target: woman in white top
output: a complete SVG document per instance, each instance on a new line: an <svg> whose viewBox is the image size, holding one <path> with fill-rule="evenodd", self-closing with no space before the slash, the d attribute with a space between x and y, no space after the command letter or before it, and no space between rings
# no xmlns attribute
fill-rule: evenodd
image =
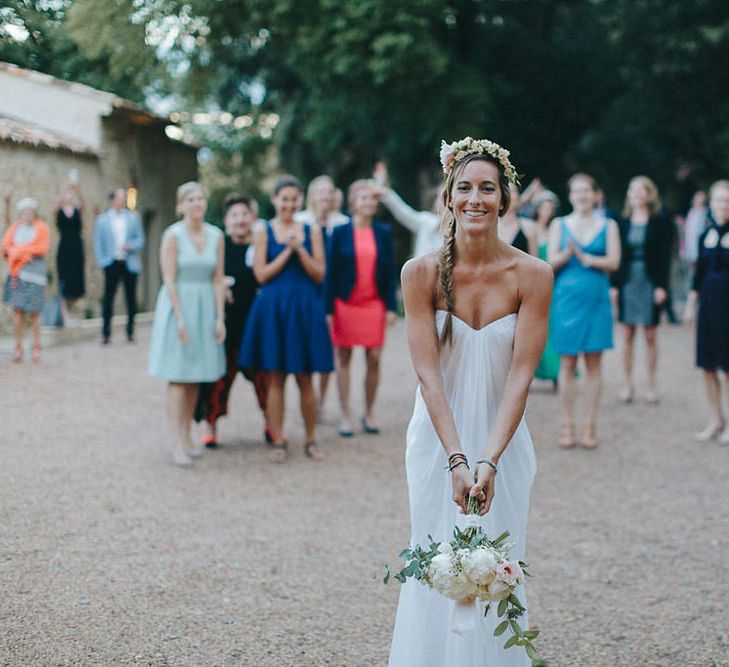
<svg viewBox="0 0 729 667"><path fill-rule="evenodd" d="M310 225L316 223L329 234L334 227L349 222L349 218L341 212L342 194L336 187L332 179L327 175L321 175L314 178L309 184L306 195L305 209L293 215L295 221Z"/></svg>
<svg viewBox="0 0 729 667"><path fill-rule="evenodd" d="M440 248L443 238L440 228L440 216L434 211L417 211L404 202L400 196L388 186L389 177L387 167L384 162L377 162L373 172L373 178L377 185L381 203L385 205L399 223L415 234L415 238L412 256L419 257ZM440 190L434 206L436 207L441 196L442 190Z"/></svg>

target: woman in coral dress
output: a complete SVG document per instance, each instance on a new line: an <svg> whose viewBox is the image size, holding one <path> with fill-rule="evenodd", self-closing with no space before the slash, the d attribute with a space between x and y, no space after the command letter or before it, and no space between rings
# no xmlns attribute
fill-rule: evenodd
<svg viewBox="0 0 729 667"><path fill-rule="evenodd" d="M342 414L338 430L342 437L351 437L355 431L350 407L350 371L352 348L359 346L365 348L367 367L365 379L365 409L361 422L364 432L374 434L379 432L374 415L374 405L379 379L380 360L387 324L395 322L395 261L391 230L387 224L372 221L379 202L376 190L368 180L358 180L349 187L349 206L353 215L352 222L334 229L329 240L326 290L327 310L331 323L332 341L336 349L338 387Z"/></svg>

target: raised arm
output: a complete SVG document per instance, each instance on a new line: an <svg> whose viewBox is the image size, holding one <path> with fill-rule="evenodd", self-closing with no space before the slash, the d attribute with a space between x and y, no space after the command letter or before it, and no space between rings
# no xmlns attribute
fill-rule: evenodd
<svg viewBox="0 0 729 667"><path fill-rule="evenodd" d="M542 262L529 259L520 267L519 286L521 298L514 339L512 359L503 394L492 429L485 444L483 457L497 465L513 436L523 416L527 401L528 391L545 346L547 337L553 278L553 271ZM477 482L471 490L471 495L480 499L480 514L485 514L490 508L494 493L494 482L495 472L487 463L477 467Z"/></svg>
<svg viewBox="0 0 729 667"><path fill-rule="evenodd" d="M268 236L265 222L260 222L256 224L253 233L254 255L255 256L253 270L255 277L259 284L263 284L267 282L277 275L284 267L291 255L293 251L289 245L271 262L266 262L267 254L267 246Z"/></svg>
<svg viewBox="0 0 729 667"><path fill-rule="evenodd" d="M390 211L397 221L413 233L417 233L422 227L422 226L437 220L435 215L428 211L418 211L409 206L395 191L390 188L383 188L382 191L381 201Z"/></svg>
<svg viewBox="0 0 729 667"><path fill-rule="evenodd" d="M404 266L401 275L402 290L406 316L406 335L414 368L420 384L420 390L433 425L447 456L462 450L454 418L446 397L440 362L439 342L437 335L433 300L437 274L437 268L434 257L426 256L408 261ZM465 513L466 509L466 496L473 483L473 476L466 465L460 465L452 470L453 500Z"/></svg>
<svg viewBox="0 0 729 667"><path fill-rule="evenodd" d="M304 270L311 279L316 283L320 283L324 280L326 266L323 235L322 229L318 224L314 223L310 227L312 254L308 253L302 244L295 245L295 251L298 255Z"/></svg>

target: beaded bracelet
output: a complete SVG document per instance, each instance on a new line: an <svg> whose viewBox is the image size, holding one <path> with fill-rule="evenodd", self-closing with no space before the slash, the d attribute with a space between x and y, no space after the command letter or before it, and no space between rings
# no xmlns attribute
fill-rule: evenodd
<svg viewBox="0 0 729 667"><path fill-rule="evenodd" d="M481 459L476 462L477 466L482 463L486 464L493 469L494 473L498 472L497 466L492 460L488 459Z"/></svg>

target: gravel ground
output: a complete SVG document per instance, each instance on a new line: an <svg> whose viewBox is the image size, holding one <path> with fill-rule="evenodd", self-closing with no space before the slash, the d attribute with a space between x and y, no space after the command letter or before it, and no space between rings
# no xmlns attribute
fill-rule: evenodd
<svg viewBox="0 0 729 667"><path fill-rule="evenodd" d="M1 358L0 527L0 665L141 665L370 666L386 664L398 585L382 586L379 576L383 562L393 563L409 537L402 445L415 383L399 322L386 349L380 404L383 435L338 439L332 426L321 427L320 443L331 455L322 465L305 459L293 385L289 403L292 458L286 466L272 466L260 441L261 426L251 387L240 380L233 393L234 412L221 426L222 449L205 455L191 471L173 468L167 458L163 384L145 375L147 331L133 347L118 337L108 349L89 342L47 350L42 365L13 366ZM534 389L527 411L540 465L532 499L528 552L534 575L529 587L531 621L542 626L541 653L549 666L729 665L729 563L727 557L729 541L729 447L692 443L690 433L704 424L703 389L692 363L692 341L685 329L665 328L661 331L663 401L658 407L617 405L618 354L608 354L600 449L593 452L558 450L559 412L555 394Z"/></svg>

